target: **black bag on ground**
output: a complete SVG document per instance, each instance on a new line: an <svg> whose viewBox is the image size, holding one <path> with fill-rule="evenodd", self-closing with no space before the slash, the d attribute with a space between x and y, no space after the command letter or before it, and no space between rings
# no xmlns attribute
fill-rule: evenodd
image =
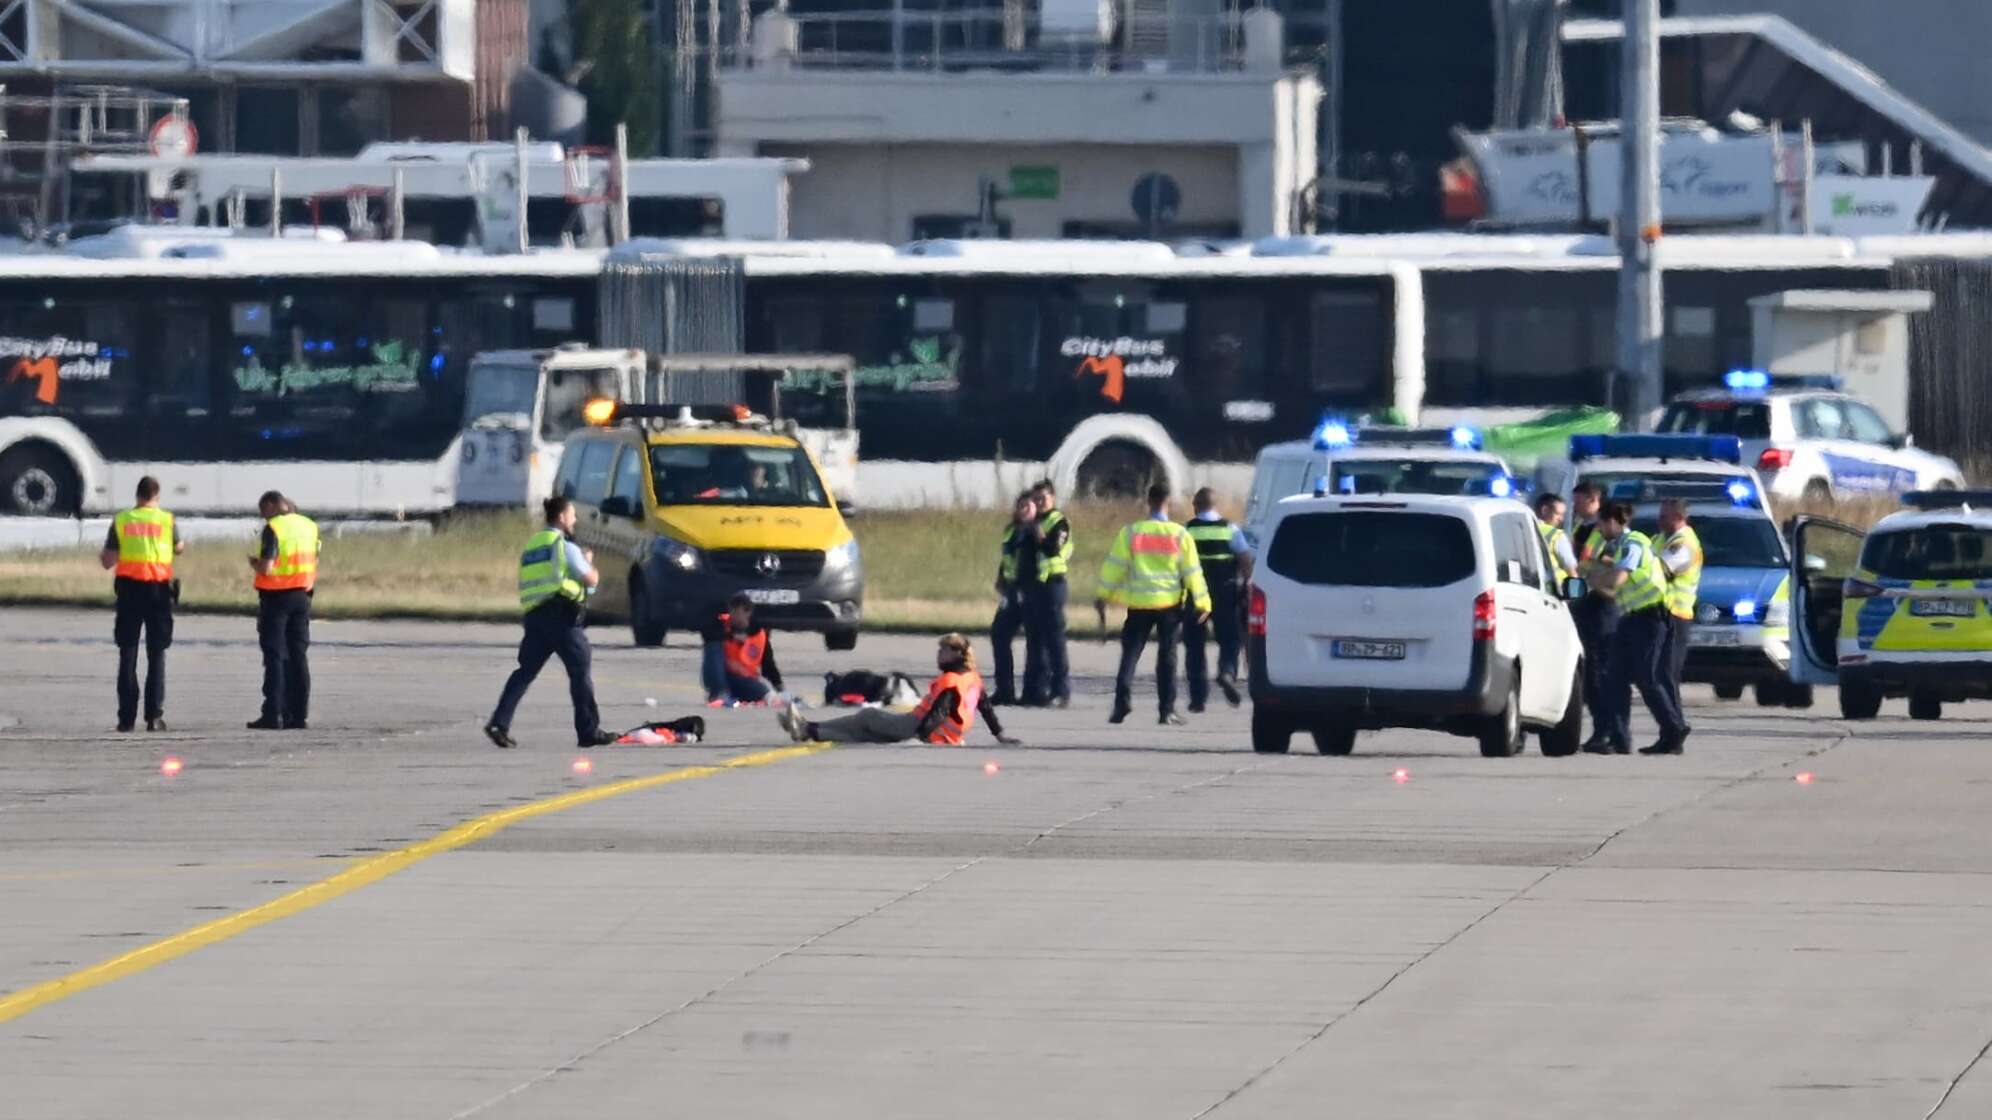
<svg viewBox="0 0 1992 1120"><path fill-rule="evenodd" d="M911 703L918 700L920 693L918 685L904 673L883 674L865 670L854 670L845 672L826 672L825 677L824 699L825 705L855 707L871 704Z"/></svg>

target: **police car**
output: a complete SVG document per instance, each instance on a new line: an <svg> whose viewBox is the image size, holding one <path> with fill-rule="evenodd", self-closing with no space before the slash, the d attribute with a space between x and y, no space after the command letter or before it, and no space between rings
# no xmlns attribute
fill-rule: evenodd
<svg viewBox="0 0 1992 1120"><path fill-rule="evenodd" d="M1684 681L1712 685L1719 699L1737 700L1748 687L1762 706L1810 707L1813 699L1812 687L1790 682L1790 586L1787 551L1777 525L1756 489L1727 478L1707 483L1655 481L1619 484L1608 497L1634 505L1633 529L1658 539L1659 502L1670 498L1687 500L1689 521L1702 545L1704 562L1683 676Z"/></svg>
<svg viewBox="0 0 1992 1120"><path fill-rule="evenodd" d="M1841 714L1850 719L1873 719L1886 698L1907 697L1911 719L1940 719L1944 702L1992 697L1992 491L1914 492L1904 497L1906 509L1883 518L1866 533L1824 518L1800 517L1794 531L1794 679L1839 685Z"/></svg>
<svg viewBox="0 0 1992 1120"><path fill-rule="evenodd" d="M1769 375L1760 371L1740 370L1725 375L1723 387L1689 392L1676 397L1665 409L1655 429L1662 433L1736 437L1740 441L1744 463L1755 467L1773 499L1818 505L1853 497L1898 495L1907 491L1961 488L1963 476L1955 461L1914 448L1908 436L1894 432L1873 408L1856 397L1837 390L1837 378Z"/></svg>
<svg viewBox="0 0 1992 1120"><path fill-rule="evenodd" d="M1507 498L1517 496L1522 488L1502 458L1483 449L1479 431L1465 426L1425 429L1359 425L1330 417L1318 425L1311 438L1267 445L1258 455L1242 528L1248 540L1257 545L1278 501L1295 495L1420 494Z"/></svg>

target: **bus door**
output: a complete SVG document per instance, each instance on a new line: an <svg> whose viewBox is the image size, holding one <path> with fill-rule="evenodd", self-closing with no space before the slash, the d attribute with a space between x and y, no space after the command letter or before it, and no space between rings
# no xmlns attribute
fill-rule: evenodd
<svg viewBox="0 0 1992 1120"><path fill-rule="evenodd" d="M1838 637L1841 629L1844 583L1856 570L1863 537L1862 531L1829 519L1800 516L1794 523L1791 556L1791 638L1790 679L1798 684L1837 685Z"/></svg>

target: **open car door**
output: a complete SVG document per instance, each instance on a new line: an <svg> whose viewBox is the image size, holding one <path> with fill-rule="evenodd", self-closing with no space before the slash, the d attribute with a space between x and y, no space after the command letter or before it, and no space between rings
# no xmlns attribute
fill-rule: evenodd
<svg viewBox="0 0 1992 1120"><path fill-rule="evenodd" d="M1844 581L1856 571L1864 531L1826 518L1799 516L1793 524L1791 558L1791 642L1790 679L1798 684L1837 685L1837 645L1841 624Z"/></svg>

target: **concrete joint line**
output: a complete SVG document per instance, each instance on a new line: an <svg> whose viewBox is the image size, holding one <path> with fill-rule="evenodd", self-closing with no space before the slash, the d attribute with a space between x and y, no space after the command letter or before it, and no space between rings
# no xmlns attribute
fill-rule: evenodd
<svg viewBox="0 0 1992 1120"><path fill-rule="evenodd" d="M1717 784L1680 803L1661 808L1610 833L1581 857L1549 868L1425 952L1406 962L1344 1011L1329 1018L1320 1028L1195 1115L1190 1120L1202 1120L1230 1103L1385 992L1402 976L1447 948L1517 900L1522 899L1559 872L1585 864L1626 832L1756 779L1775 766L1785 766L1789 762L1771 764ZM1853 737L1845 733L1820 749L1810 752L1804 757L1816 757L1840 746ZM1991 1040L1977 1057L1982 1058L1992 1049Z"/></svg>
<svg viewBox="0 0 1992 1120"><path fill-rule="evenodd" d="M704 1003L736 985L820 942L923 893L992 858L1023 853L1058 831L1130 805L1168 796L1190 793L1273 763L1271 759L1244 766L1182 786L1109 803L1044 829L1010 851L981 854L882 902L868 910L838 922L791 945L696 996L689 998L589 1047L570 1058L482 1102L451 1116L449 1120L467 1120L550 1080L562 1073L575 1071L583 1061L671 1017Z"/></svg>
<svg viewBox="0 0 1992 1120"><path fill-rule="evenodd" d="M397 873L427 859L485 839L520 821L640 790L716 775L728 770L765 765L830 749L830 743L814 743L735 756L720 762L679 768L658 774L604 784L514 806L468 820L423 841L365 859L327 877L253 907L237 911L52 980L0 996L0 1024L95 987L130 976L275 921L308 910Z"/></svg>

